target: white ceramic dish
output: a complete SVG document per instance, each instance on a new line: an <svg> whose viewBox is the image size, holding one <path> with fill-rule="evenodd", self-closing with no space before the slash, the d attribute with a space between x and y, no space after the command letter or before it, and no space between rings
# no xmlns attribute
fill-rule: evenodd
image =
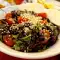
<svg viewBox="0 0 60 60"><path fill-rule="evenodd" d="M56 44L53 45L53 46L46 50L42 52L37 52L37 53L24 53L24 52L18 52L18 51L16 51L8 47L9 47L2 43L2 42L0 42L0 51L1 51L9 55L11 55L11 56L18 57L18 58L26 58L26 59L42 59L42 58L47 58L48 57L54 56L58 54L60 54L60 35L57 42L56 42ZM10 7L7 7L3 9L5 12L4 12L2 10L0 11L0 16L2 18L4 17L5 13L12 11L12 10L21 9L21 10L27 9L27 10L34 10L35 12L47 12L47 13L49 16L48 17L50 16L50 18L54 18L50 16L48 13L50 13L50 12L48 12L49 10L44 9L44 7L36 3L34 4L34 3L27 3L27 4L23 4L18 6L10 6ZM55 18L54 19L55 19Z"/></svg>

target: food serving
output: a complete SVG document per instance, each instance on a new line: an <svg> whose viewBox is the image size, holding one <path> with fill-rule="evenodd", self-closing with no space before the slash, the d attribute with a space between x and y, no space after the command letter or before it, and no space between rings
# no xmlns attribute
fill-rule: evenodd
<svg viewBox="0 0 60 60"><path fill-rule="evenodd" d="M1 19L0 22L0 41L1 41L8 46L13 49L18 51L25 52L40 52L45 50L49 48L50 47L55 44L58 39L59 31L59 27L50 21L48 17L47 18L47 13L43 12L39 13L35 13L34 11L30 11L24 10L25 11L21 10L13 10L15 11L11 11L11 12L6 14L5 19Z"/></svg>

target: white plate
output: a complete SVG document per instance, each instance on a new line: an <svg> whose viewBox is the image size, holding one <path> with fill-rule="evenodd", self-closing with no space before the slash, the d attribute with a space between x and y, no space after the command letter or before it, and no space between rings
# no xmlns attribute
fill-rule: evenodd
<svg viewBox="0 0 60 60"><path fill-rule="evenodd" d="M33 53L29 53L19 52L12 49L7 46L1 42L0 43L0 51L1 51L9 55L20 58L33 59L40 59L49 57L54 56L58 54L60 54L60 35L59 38L57 42L55 42L57 43L53 45L53 46L46 50L42 52ZM18 9L25 10L23 9L32 10L36 12L47 12L48 14L48 10L44 9L43 6L41 7L42 6L36 3L37 4L30 3L26 3L28 4L24 4L17 6L13 6L7 7L3 9L6 13L11 11L14 10ZM4 14L2 13L1 12L0 17L1 17L5 15L5 12ZM2 12L3 12L3 11L2 10ZM2 15L1 16L1 14L2 14ZM54 16L54 15L53 14L53 16ZM54 17L54 19L55 19L55 18Z"/></svg>

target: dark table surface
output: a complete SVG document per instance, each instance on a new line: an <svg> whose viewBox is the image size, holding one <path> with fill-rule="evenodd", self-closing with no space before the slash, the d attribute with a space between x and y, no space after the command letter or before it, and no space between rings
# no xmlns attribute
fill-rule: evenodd
<svg viewBox="0 0 60 60"><path fill-rule="evenodd" d="M1 52L0 53L0 60L30 60L28 59L22 59L10 56L5 54ZM58 55L56 56L44 59L38 59L41 60L60 60L60 55ZM35 60L37 60L36 58Z"/></svg>

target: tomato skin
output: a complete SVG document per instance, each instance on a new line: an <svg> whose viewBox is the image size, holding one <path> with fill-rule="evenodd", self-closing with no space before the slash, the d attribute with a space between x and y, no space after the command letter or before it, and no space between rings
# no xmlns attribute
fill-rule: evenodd
<svg viewBox="0 0 60 60"><path fill-rule="evenodd" d="M19 16L18 19L18 23L22 23L23 18Z"/></svg>
<svg viewBox="0 0 60 60"><path fill-rule="evenodd" d="M24 0L15 0L15 3L18 5L22 3L23 3Z"/></svg>
<svg viewBox="0 0 60 60"><path fill-rule="evenodd" d="M12 14L11 13L7 13L5 17L7 19L11 18L12 16Z"/></svg>
<svg viewBox="0 0 60 60"><path fill-rule="evenodd" d="M45 13L37 13L36 16L40 16L44 18L47 18L47 14Z"/></svg>
<svg viewBox="0 0 60 60"><path fill-rule="evenodd" d="M12 47L14 45L14 41L13 41L11 36L9 35L4 35L3 38L4 43L9 46Z"/></svg>
<svg viewBox="0 0 60 60"><path fill-rule="evenodd" d="M26 18L24 18L20 16L18 18L18 23L28 22L27 21L29 20Z"/></svg>
<svg viewBox="0 0 60 60"><path fill-rule="evenodd" d="M9 24L14 24L15 22L12 17L12 14L11 13L7 13L5 17L8 24L11 25Z"/></svg>
<svg viewBox="0 0 60 60"><path fill-rule="evenodd" d="M14 24L16 22L11 18L10 18L6 20L9 25Z"/></svg>

